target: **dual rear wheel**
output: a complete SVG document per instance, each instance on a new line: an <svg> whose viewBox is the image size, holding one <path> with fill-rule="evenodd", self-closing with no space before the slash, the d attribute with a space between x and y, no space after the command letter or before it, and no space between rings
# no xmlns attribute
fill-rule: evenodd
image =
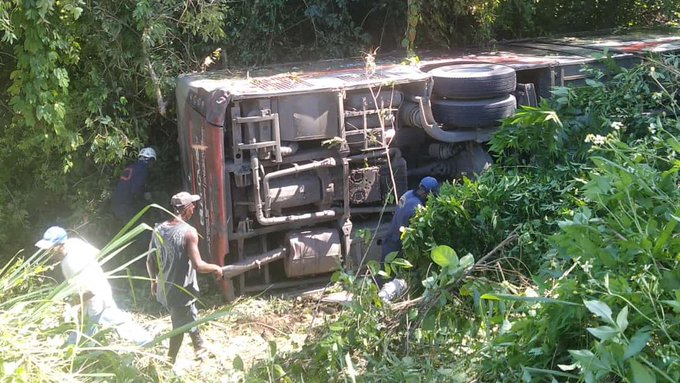
<svg viewBox="0 0 680 383"><path fill-rule="evenodd" d="M430 71L434 79L432 106L432 112L436 121L449 128L480 128L497 126L501 120L514 114L516 109L516 99L511 93L516 89L516 75L514 69L501 65L481 63L483 64L457 64L439 67Z"/></svg>

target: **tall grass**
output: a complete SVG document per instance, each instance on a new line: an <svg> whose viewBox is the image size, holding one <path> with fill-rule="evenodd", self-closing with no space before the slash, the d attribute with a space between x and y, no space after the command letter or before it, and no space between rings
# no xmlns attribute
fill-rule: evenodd
<svg viewBox="0 0 680 383"><path fill-rule="evenodd" d="M64 314L68 308L67 298L75 294L75 288L66 281L59 283L51 276L60 273L59 265L51 259L49 252L40 250L27 257L23 251L16 254L0 271L0 382L56 382L112 380L119 381L154 381L163 380L163 372L157 368L165 363L148 348L143 349L123 342L116 337L108 329L100 331L90 338L83 334L82 329L86 319L81 309L75 320L66 321ZM99 253L99 263L104 265L117 258L143 232L152 229L144 223L133 225L151 206L143 210L114 237ZM117 278L133 263L146 256L143 252L107 272L107 278ZM74 331L79 333L79 342L74 345L66 345L67 336ZM170 333L155 340L154 345L166 338Z"/></svg>
<svg viewBox="0 0 680 383"><path fill-rule="evenodd" d="M64 315L68 308L67 298L76 294L75 288L66 281L60 283L52 276L60 273L59 264L52 260L48 252L40 250L28 256L23 251L16 254L0 271L0 382L87 382L114 381L123 382L176 381L177 377L164 357L166 349L159 346L164 340L198 325L220 318L227 314L232 307L225 307L180 328L157 335L152 343L142 348L128 343L116 336L111 329L102 329L90 338L84 334L83 327L87 320L81 309L75 320L67 320ZM130 252L130 246L142 233L152 230L146 223L136 223L152 207L171 213L157 205L149 205L135 216L99 253L99 262L105 269L111 268L105 273L108 279L127 279L134 299L134 280L148 281L147 277L133 276L127 269L134 263L147 256L148 251L131 257L123 255L123 251ZM75 331L79 333L79 341L73 345L65 344L69 334ZM123 300L119 296L113 296L117 303Z"/></svg>
<svg viewBox="0 0 680 383"><path fill-rule="evenodd" d="M63 314L67 308L66 298L75 293L74 288L65 281L57 284L51 274L58 273L58 265L51 260L49 252L40 250L27 257L24 252L19 252L0 271L0 381L27 382L53 382L86 381L109 379L134 381L154 379L133 362L140 356L149 356L148 351L133 346L111 341L110 331L101 331L92 338L75 345L65 345L69 332L81 331L85 319L81 312L77 320L69 322L64 321ZM101 254L103 264L111 260L129 245L130 241L149 227L142 224L119 236L105 247ZM115 274L144 255L144 253L107 274Z"/></svg>

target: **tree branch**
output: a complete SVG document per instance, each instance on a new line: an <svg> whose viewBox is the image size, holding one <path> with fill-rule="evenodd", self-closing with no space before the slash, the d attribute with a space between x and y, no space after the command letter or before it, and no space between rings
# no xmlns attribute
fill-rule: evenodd
<svg viewBox="0 0 680 383"><path fill-rule="evenodd" d="M456 287L472 273L481 266L486 263L487 260L493 256L508 244L518 238L516 227L506 238L480 259L452 284L446 287L447 290L451 290ZM390 306L393 310L404 310L416 305L422 305L425 309L425 313L423 315L430 309L430 302L436 302L441 294L441 292L439 292L430 299L426 300L423 296L407 301L394 304Z"/></svg>
<svg viewBox="0 0 680 383"><path fill-rule="evenodd" d="M166 102L164 101L161 89L160 82L151 62L150 57L147 46L145 41L148 37L148 31L149 30L145 29L142 35L141 41L142 47L142 51L144 55L144 61L148 71L155 90L155 94L159 113L163 116L167 115L166 114Z"/></svg>

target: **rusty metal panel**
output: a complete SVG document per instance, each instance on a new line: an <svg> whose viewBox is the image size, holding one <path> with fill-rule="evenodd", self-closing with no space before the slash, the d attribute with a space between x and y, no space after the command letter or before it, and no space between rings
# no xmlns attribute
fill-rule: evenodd
<svg viewBox="0 0 680 383"><path fill-rule="evenodd" d="M253 79L252 84L260 89L267 91L280 91L291 90L308 87L312 85L296 76L289 76L266 79Z"/></svg>
<svg viewBox="0 0 680 383"><path fill-rule="evenodd" d="M315 229L317 230L295 231L288 233L286 237L288 245L287 252L284 262L284 268L285 272L288 277L298 277L331 272L339 269L342 255L341 249L340 236L338 230L330 229Z"/></svg>
<svg viewBox="0 0 680 383"><path fill-rule="evenodd" d="M185 189L192 193L199 194L202 199L198 205L197 214L194 219L194 224L204 237L201 245L207 247L213 262L223 265L225 256L228 252L226 195L224 173L224 131L222 127L210 124L186 99L179 123L179 139L183 168Z"/></svg>
<svg viewBox="0 0 680 383"><path fill-rule="evenodd" d="M320 179L316 174L312 175L301 175L285 177L271 180L268 197L271 201L271 205L273 209L281 209L306 205L322 201L322 191Z"/></svg>
<svg viewBox="0 0 680 383"><path fill-rule="evenodd" d="M279 96L324 91L349 90L380 86L387 82L397 85L429 80L427 68L441 65L482 62L507 65L519 70L527 70L595 61L593 53L602 52L606 49L620 57L651 52L670 52L680 50L680 38L677 28L663 31L643 31L617 35L595 36L568 36L560 38L543 38L519 40L502 42L490 49L451 50L437 53L427 52L420 55L421 61L417 66L396 64L402 57L378 57L375 68L368 70L362 60L331 60L275 65L242 72L219 72L198 73L181 76L179 80L193 88L211 91L220 89L228 92L233 99L254 98L264 96Z"/></svg>

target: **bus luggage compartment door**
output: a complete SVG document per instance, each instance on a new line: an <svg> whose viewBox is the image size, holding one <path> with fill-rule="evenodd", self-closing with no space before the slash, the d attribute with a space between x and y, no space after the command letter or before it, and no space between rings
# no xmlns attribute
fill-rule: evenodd
<svg viewBox="0 0 680 383"><path fill-rule="evenodd" d="M341 244L339 230L327 228L325 229L319 229L289 232L286 237L288 245L286 257L284 261L284 269L287 277L298 277L331 272L339 269L341 260Z"/></svg>

